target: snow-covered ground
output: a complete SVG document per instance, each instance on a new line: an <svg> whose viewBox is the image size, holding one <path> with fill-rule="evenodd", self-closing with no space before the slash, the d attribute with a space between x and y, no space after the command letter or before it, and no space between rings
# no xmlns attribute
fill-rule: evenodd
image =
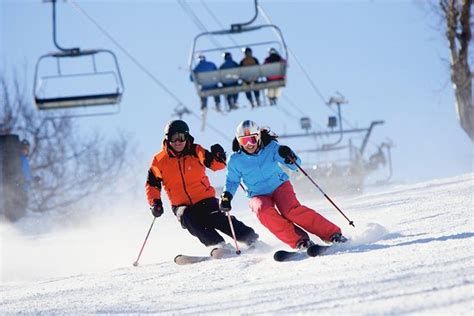
<svg viewBox="0 0 474 316"><path fill-rule="evenodd" d="M0 313L84 314L89 313L222 314L329 314L333 315L362 314L422 314L471 315L474 308L474 236L473 213L474 173L416 184L393 186L370 191L358 197L338 197L333 199L355 224L353 229L322 196L316 194L314 200L305 202L342 227L345 234L353 239L351 244L335 249L328 255L294 262L278 263L272 260L273 250L285 247L262 227L248 209L242 196L235 203L235 215L256 229L263 239L272 249L255 253L245 253L237 258L210 261L188 266L176 266L172 259L177 253L204 254L208 251L181 229L170 211L156 221L138 267L132 266L151 222L151 215L138 207L106 212L87 218L73 218L66 220L28 218L15 225L1 224L1 264Z"/></svg>

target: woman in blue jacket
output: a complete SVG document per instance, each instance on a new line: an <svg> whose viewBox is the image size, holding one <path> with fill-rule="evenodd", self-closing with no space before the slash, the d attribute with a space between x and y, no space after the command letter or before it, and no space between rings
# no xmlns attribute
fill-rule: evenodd
<svg viewBox="0 0 474 316"><path fill-rule="evenodd" d="M309 207L300 204L296 196L288 176L281 168L280 163L292 170L296 170L295 161L298 165L301 161L288 146L281 145L275 140L276 136L272 135L266 130L261 130L255 122L247 120L239 124L233 144L234 153L230 157L227 164L227 170L226 183L220 201L221 211L229 211L231 207L231 201L242 180L247 190L247 195L250 199L250 207L257 216L260 222L278 238L292 248L304 250L313 244L308 236L307 231L316 235L325 241L334 242L343 242L347 239L342 235L340 228Z"/></svg>

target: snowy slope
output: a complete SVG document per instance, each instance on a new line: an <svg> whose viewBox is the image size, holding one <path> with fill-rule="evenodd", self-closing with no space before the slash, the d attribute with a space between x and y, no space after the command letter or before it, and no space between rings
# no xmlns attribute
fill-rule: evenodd
<svg viewBox="0 0 474 316"><path fill-rule="evenodd" d="M334 250L331 255L287 263L277 263L272 260L272 251L245 254L237 258L205 262L189 266L177 266L171 260L178 253L204 254L207 250L183 232L170 214L157 220L138 267L131 267L151 221L150 215L138 210L124 214L106 214L77 226L58 229L53 222L50 228L28 219L14 227L2 224L2 284L0 288L0 313L148 313L171 314L339 314L433 314L468 315L474 308L474 238L473 213L474 173L461 176L410 185L395 186L370 192L358 197L337 197L335 201L357 225L355 230L320 196L307 203L341 226L345 234L353 238L352 244ZM240 198L235 214L258 231L264 240L274 249L285 248L261 227Z"/></svg>

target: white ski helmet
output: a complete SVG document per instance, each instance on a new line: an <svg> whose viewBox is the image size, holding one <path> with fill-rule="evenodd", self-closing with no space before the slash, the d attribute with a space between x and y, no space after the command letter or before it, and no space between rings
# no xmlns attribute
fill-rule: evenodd
<svg viewBox="0 0 474 316"><path fill-rule="evenodd" d="M236 131L236 138L239 143L240 147L245 145L249 142L252 144L260 144L260 129L258 125L253 121L249 120L244 120L237 126Z"/></svg>

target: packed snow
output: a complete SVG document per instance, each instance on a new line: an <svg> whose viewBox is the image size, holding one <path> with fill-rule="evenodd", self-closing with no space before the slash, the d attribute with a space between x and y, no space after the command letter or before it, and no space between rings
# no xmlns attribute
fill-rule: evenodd
<svg viewBox="0 0 474 316"><path fill-rule="evenodd" d="M241 193L236 197L233 214L256 229L267 246L234 258L208 261L186 266L177 266L172 259L178 254L206 255L208 250L182 229L170 211L156 220L137 267L132 267L153 218L141 204L85 216L71 216L67 218L30 216L15 224L1 223L1 264L0 313L90 314L98 313L215 314L329 314L333 315L364 314L427 314L471 315L474 308L474 242L473 213L474 173L415 184L394 185L369 189L362 196L332 196L335 202L355 224L355 229L317 192L312 200L302 201L339 225L351 241L347 244L333 246L325 256L284 263L275 262L272 258L274 250L287 248L261 226L246 205L246 200Z"/></svg>

